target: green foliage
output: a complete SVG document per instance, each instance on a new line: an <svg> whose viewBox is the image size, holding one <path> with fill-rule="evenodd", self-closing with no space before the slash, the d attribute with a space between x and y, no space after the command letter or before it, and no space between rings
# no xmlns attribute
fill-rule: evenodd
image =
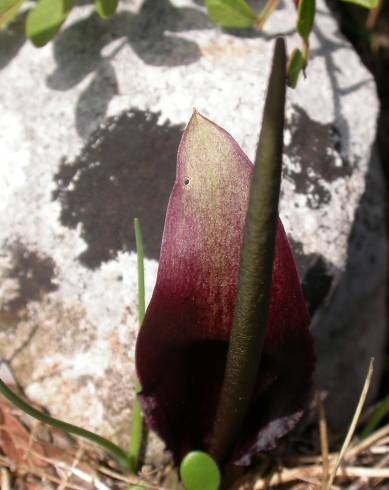
<svg viewBox="0 0 389 490"><path fill-rule="evenodd" d="M77 426L49 416L43 412L34 408L28 403L18 396L0 379L0 393L6 397L12 404L32 417L46 424L50 425L67 433L77 435L97 444L112 454L123 468L129 469L129 467L126 453L121 448L110 441L102 437L97 434Z"/></svg>
<svg viewBox="0 0 389 490"><path fill-rule="evenodd" d="M216 23L222 25L223 27L238 28L243 28L252 27L255 23L257 19L257 16L254 10L247 4L245 0L206 0L206 5L209 17Z"/></svg>
<svg viewBox="0 0 389 490"><path fill-rule="evenodd" d="M95 4L96 10L101 18L104 19L108 19L112 17L115 13L118 5L119 0L95 0Z"/></svg>
<svg viewBox="0 0 389 490"><path fill-rule="evenodd" d="M59 30L73 7L76 0L39 0L30 11L27 18L26 29L27 36L35 46L39 47L43 46L53 38Z"/></svg>
<svg viewBox="0 0 389 490"><path fill-rule="evenodd" d="M377 7L378 6L379 0L341 0L348 3L352 3L363 7L368 9L372 9Z"/></svg>
<svg viewBox="0 0 389 490"><path fill-rule="evenodd" d="M25 0L0 0L0 30L4 28L15 18Z"/></svg>
<svg viewBox="0 0 389 490"><path fill-rule="evenodd" d="M297 30L300 35L304 41L308 41L308 39L313 27L314 20L316 8L316 0L300 0L298 5L298 9Z"/></svg>
<svg viewBox="0 0 389 490"><path fill-rule="evenodd" d="M182 461L180 467L180 475L186 489L189 490L218 490L221 480L221 475L217 464L213 458L205 452L199 451L193 451L188 453Z"/></svg>
<svg viewBox="0 0 389 490"><path fill-rule="evenodd" d="M129 465L134 474L138 470L140 453L145 441L147 435L144 424L144 420L139 400L135 398L133 409L133 411L130 444L128 456ZM138 218L134 218L134 227L136 243L137 257L138 296L138 307L139 327L143 326L142 325L145 313L145 290L144 267L144 253L143 236L140 222ZM138 381L136 388L136 393L141 392L141 387Z"/></svg>
<svg viewBox="0 0 389 490"><path fill-rule="evenodd" d="M389 415L389 395L387 395L379 404L373 413L370 419L367 423L361 435L362 439L368 436L377 428L384 418Z"/></svg>
<svg viewBox="0 0 389 490"><path fill-rule="evenodd" d="M287 82L289 87L294 88L296 87L300 73L303 68L305 63L303 55L300 49L295 48L292 53L289 60L288 64L287 75Z"/></svg>

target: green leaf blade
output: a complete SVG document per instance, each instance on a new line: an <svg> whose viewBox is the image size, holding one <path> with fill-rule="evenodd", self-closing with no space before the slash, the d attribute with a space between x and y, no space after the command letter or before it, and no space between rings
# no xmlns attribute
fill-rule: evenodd
<svg viewBox="0 0 389 490"><path fill-rule="evenodd" d="M77 435L95 443L107 450L114 456L122 467L129 470L126 454L120 447L99 435L90 431L47 415L43 412L33 407L28 403L17 395L0 379L0 393L6 397L10 402L18 408L32 417L44 423L61 430L67 433Z"/></svg>
<svg viewBox="0 0 389 490"><path fill-rule="evenodd" d="M17 15L21 7L25 0L0 0L0 30L4 29Z"/></svg>
<svg viewBox="0 0 389 490"><path fill-rule="evenodd" d="M246 28L254 26L257 19L257 16L253 9L247 4L245 0L206 0L206 7L210 18L217 24L219 24L224 27L235 28Z"/></svg>
<svg viewBox="0 0 389 490"><path fill-rule="evenodd" d="M136 473L138 469L140 456L142 448L146 442L147 436L147 430L144 423L144 419L139 401L136 397L133 407L132 423L131 432L130 445L128 455L129 466L134 473ZM141 329L145 314L145 289L144 266L144 253L143 236L140 221L138 218L134 218L134 227L136 243L137 259L138 293L138 306L139 326ZM141 390L141 385L137 381L136 392L138 394Z"/></svg>
<svg viewBox="0 0 389 490"><path fill-rule="evenodd" d="M287 82L289 87L294 88L297 86L298 79L301 72L304 66L304 58L302 53L300 49L295 48L292 53L289 60L287 72L288 74Z"/></svg>
<svg viewBox="0 0 389 490"><path fill-rule="evenodd" d="M101 18L105 20L109 19L115 14L118 4L119 0L95 0L95 4L96 10Z"/></svg>
<svg viewBox="0 0 389 490"><path fill-rule="evenodd" d="M26 28L26 33L28 37L36 47L41 47L48 43L58 32L77 0L38 0L37 4L30 11L27 17Z"/></svg>
<svg viewBox="0 0 389 490"><path fill-rule="evenodd" d="M218 490L221 482L221 475L217 464L213 458L205 452L199 451L193 451L188 453L182 461L180 467L180 475L186 489L189 490Z"/></svg>
<svg viewBox="0 0 389 490"><path fill-rule="evenodd" d="M309 36L312 30L313 26L316 9L316 0L300 0L298 5L298 9L297 30L300 35L304 40L304 41L308 41Z"/></svg>
<svg viewBox="0 0 389 490"><path fill-rule="evenodd" d="M377 7L379 3L379 0L341 0L344 2L348 3L352 3L368 9L373 9Z"/></svg>

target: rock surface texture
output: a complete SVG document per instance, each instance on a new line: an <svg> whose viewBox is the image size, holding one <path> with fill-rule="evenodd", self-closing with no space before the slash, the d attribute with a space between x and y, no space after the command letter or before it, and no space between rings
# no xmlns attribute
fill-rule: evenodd
<svg viewBox="0 0 389 490"><path fill-rule="evenodd" d="M300 42L294 32L295 13L293 2L285 2L272 16L263 35L222 31L211 23L198 1L120 1L120 12L109 22L100 21L90 4L76 8L54 42L39 50L23 40L23 16L0 36L0 247L0 357L7 362L26 393L56 416L98 432L127 446L134 389L134 343L138 327L136 269L132 219L140 217L145 238L147 296L151 294L155 277L166 204L174 178L176 153L183 128L194 107L230 132L252 159L254 155L275 36L285 35L290 50ZM312 39L312 57L306 76L295 91L289 90L285 139L285 162L280 213L293 246L311 310L318 358L317 383L327 394L327 410L333 429L349 423L371 356L376 356L376 374L370 396L376 392L383 357L385 334L385 242L383 218L384 189L373 147L378 106L373 79L338 30L334 18L319 0L316 26ZM148 454L153 462L161 460L161 448L156 447Z"/></svg>

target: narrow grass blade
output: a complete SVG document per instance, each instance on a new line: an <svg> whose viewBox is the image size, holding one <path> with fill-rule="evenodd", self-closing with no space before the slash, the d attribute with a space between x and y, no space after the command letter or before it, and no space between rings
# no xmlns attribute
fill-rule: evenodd
<svg viewBox="0 0 389 490"><path fill-rule="evenodd" d="M146 434L144 422L139 401L136 399L134 403L130 445L128 456L129 465L133 472L138 471L139 459L140 453L145 441ZM139 327L142 325L145 313L145 294L144 271L144 252L142 231L139 219L135 217L134 222L137 256L138 282L138 307ZM141 390L141 386L137 383L136 390L137 394Z"/></svg>
<svg viewBox="0 0 389 490"><path fill-rule="evenodd" d="M145 291L144 268L144 253L143 238L140 221L137 217L134 220L135 237L136 241L137 259L138 285L138 304L139 326L141 327L144 318L145 312Z"/></svg>
<svg viewBox="0 0 389 490"><path fill-rule="evenodd" d="M375 410L372 415L370 419L362 432L361 437L363 439L370 435L378 426L385 416L389 415L389 395L387 395L380 403Z"/></svg>
<svg viewBox="0 0 389 490"><path fill-rule="evenodd" d="M320 440L323 470L322 485L322 489L325 490L328 478L329 468L329 451L328 434L326 417L324 408L320 397L320 393L317 391L315 395L317 408L318 408L319 424Z"/></svg>
<svg viewBox="0 0 389 490"><path fill-rule="evenodd" d="M377 430L367 437L347 450L346 456L348 459L353 458L367 450L372 446L376 444L381 440L389 436L389 423L383 427Z"/></svg>
<svg viewBox="0 0 389 490"><path fill-rule="evenodd" d="M359 401L357 406L352 420L347 434L341 449L334 467L327 482L326 490L331 490L332 485L335 478L338 470L343 460L352 438L354 433L366 399L370 385L373 373L374 358L371 358L367 374L363 388L360 397Z"/></svg>
<svg viewBox="0 0 389 490"><path fill-rule="evenodd" d="M18 408L37 420L69 433L85 438L97 444L112 454L123 468L129 469L126 453L121 448L110 441L92 432L71 424L62 421L49 416L33 407L14 393L4 382L0 380L0 392Z"/></svg>
<svg viewBox="0 0 389 490"><path fill-rule="evenodd" d="M231 453L249 405L256 380L266 328L271 291L275 241L278 219L278 205L281 175L286 81L286 57L284 39L277 39L265 105L262 127L257 151L255 167L250 192L239 275L239 283L224 379L218 406L211 444L211 454L219 464L223 463Z"/></svg>

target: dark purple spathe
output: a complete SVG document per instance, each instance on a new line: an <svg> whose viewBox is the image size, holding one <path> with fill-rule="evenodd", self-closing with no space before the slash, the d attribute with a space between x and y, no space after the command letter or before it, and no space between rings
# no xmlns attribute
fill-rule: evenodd
<svg viewBox="0 0 389 490"><path fill-rule="evenodd" d="M147 424L160 435L177 460L191 449L208 449L219 393L221 387L237 289L241 246L253 165L228 133L195 111L185 131L178 151L177 174L167 211L157 281L137 342L136 355L137 372L143 389L140 398ZM294 261L283 226L279 221L273 276L272 297L262 358L252 403L233 456L233 462L240 465L249 465L254 454L274 447L278 439L292 429L300 418L311 386L314 358L311 335L308 330L309 318Z"/></svg>

